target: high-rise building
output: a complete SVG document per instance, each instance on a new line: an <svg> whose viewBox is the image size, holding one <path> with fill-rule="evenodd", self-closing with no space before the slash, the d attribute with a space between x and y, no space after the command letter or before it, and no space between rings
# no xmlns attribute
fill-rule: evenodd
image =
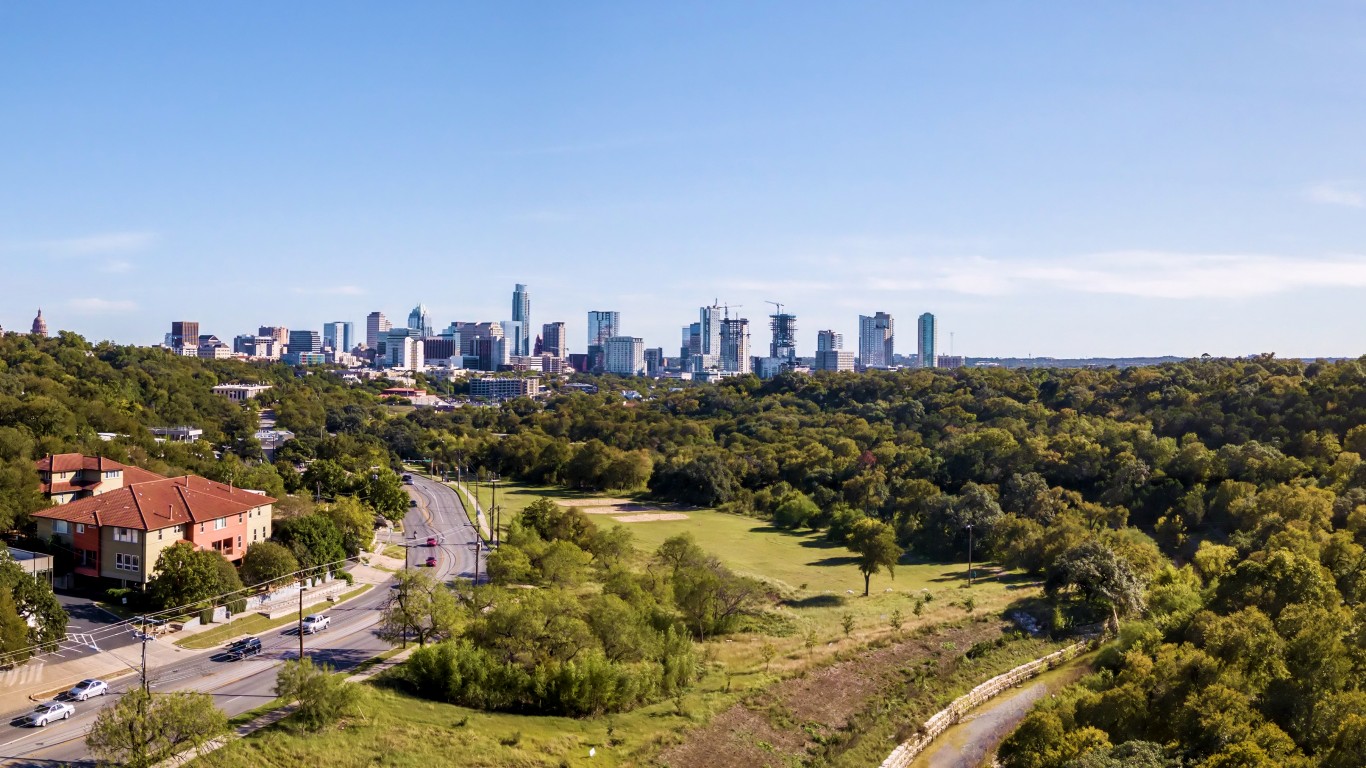
<svg viewBox="0 0 1366 768"><path fill-rule="evenodd" d="M386 342L387 364L392 368L408 371L421 371L425 368L424 347L423 342L416 329L391 329Z"/></svg>
<svg viewBox="0 0 1366 768"><path fill-rule="evenodd" d="M200 333L199 332L199 321L173 321L171 325L171 331L166 341L168 346L174 349L179 350L185 347L198 347Z"/></svg>
<svg viewBox="0 0 1366 768"><path fill-rule="evenodd" d="M377 349L379 345L391 328L391 323L382 312L374 311L367 316L366 337L366 344L368 349Z"/></svg>
<svg viewBox="0 0 1366 768"><path fill-rule="evenodd" d="M722 306L713 305L699 308L701 355L721 355L721 327L724 316Z"/></svg>
<svg viewBox="0 0 1366 768"><path fill-rule="evenodd" d="M542 325L542 353L564 359L568 355L567 344L566 325L562 320Z"/></svg>
<svg viewBox="0 0 1366 768"><path fill-rule="evenodd" d="M604 372L627 376L645 375L645 351L643 338L624 336L613 336L604 341Z"/></svg>
<svg viewBox="0 0 1366 768"><path fill-rule="evenodd" d="M520 322L523 330L522 337L514 354L521 356L526 356L530 354L531 316L531 304L529 294L524 284L516 284L512 299L512 321Z"/></svg>
<svg viewBox="0 0 1366 768"><path fill-rule="evenodd" d="M258 328L257 336L269 336L275 340L278 347L282 348L287 347L289 331L286 327L272 326L262 326Z"/></svg>
<svg viewBox="0 0 1366 768"><path fill-rule="evenodd" d="M324 346L331 349L335 352L350 352L353 346L353 323L344 321L334 321L324 324L322 337Z"/></svg>
<svg viewBox="0 0 1366 768"><path fill-rule="evenodd" d="M843 350L843 335L832 330L823 330L818 332L817 349L814 366L817 371L854 371L854 352Z"/></svg>
<svg viewBox="0 0 1366 768"><path fill-rule="evenodd" d="M937 361L937 329L935 316L927 312L918 317L917 335L918 349L918 365L922 368L935 368Z"/></svg>
<svg viewBox="0 0 1366 768"><path fill-rule="evenodd" d="M872 316L859 316L859 364L864 368L886 368L891 366L893 357L894 326L892 316L884 312L878 312Z"/></svg>
<svg viewBox="0 0 1366 768"><path fill-rule="evenodd" d="M509 356L515 356L524 357L528 355L521 352L527 345L528 329L522 321L516 320L500 321Z"/></svg>
<svg viewBox="0 0 1366 768"><path fill-rule="evenodd" d="M770 347L770 357L786 360L790 366L796 363L796 319L795 315L780 312L770 316L770 326L772 333L772 341Z"/></svg>
<svg viewBox="0 0 1366 768"><path fill-rule="evenodd" d="M294 353L321 353L322 349L321 335L317 331L305 330L293 330L289 332L288 351Z"/></svg>
<svg viewBox="0 0 1366 768"><path fill-rule="evenodd" d="M721 320L721 333L719 345L720 367L722 371L743 374L751 373L751 362L749 324L747 319L727 319Z"/></svg>
<svg viewBox="0 0 1366 768"><path fill-rule="evenodd" d="M430 315L425 305L420 303L410 313L408 319L407 327L418 332L419 337L433 336L433 327Z"/></svg>
<svg viewBox="0 0 1366 768"><path fill-rule="evenodd" d="M619 311L588 311L588 346L603 346L608 338L619 335L620 323Z"/></svg>
<svg viewBox="0 0 1366 768"><path fill-rule="evenodd" d="M664 370L664 352L663 348L649 348L644 351L644 355L646 375L656 377L662 374Z"/></svg>

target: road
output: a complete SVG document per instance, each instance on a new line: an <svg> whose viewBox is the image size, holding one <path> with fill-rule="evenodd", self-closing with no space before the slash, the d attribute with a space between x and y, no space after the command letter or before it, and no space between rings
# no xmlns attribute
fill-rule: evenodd
<svg viewBox="0 0 1366 768"><path fill-rule="evenodd" d="M272 700L277 667L284 660L298 658L298 632L293 626L262 633L263 654L243 661L227 661L218 650L204 651L151 671L148 678L153 691L194 690L211 693L218 707L232 717ZM429 555L437 557L436 575L443 581L474 577L476 535L454 490L416 475L409 492L417 502L405 518L405 529L409 535L408 564L420 567ZM75 705L76 716L41 729L21 727L12 719L8 729L0 724L0 766L94 765L85 747L84 736L101 708L114 704L118 694L138 685L137 675L120 678L111 684L111 695ZM343 605L324 611L333 618L329 630L305 638L306 653L316 661L325 662L342 672L392 647L376 635L375 627L391 590L385 582ZM135 663L139 650L136 643L119 642L117 652L121 659ZM443 542L434 547L424 546L428 536Z"/></svg>

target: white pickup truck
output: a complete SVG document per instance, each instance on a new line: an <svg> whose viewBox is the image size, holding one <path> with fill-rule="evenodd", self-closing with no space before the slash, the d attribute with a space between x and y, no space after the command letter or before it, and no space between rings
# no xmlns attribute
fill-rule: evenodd
<svg viewBox="0 0 1366 768"><path fill-rule="evenodd" d="M306 634L314 634L319 632L328 628L330 624L330 617L319 614L305 616L303 620L302 625L302 631Z"/></svg>

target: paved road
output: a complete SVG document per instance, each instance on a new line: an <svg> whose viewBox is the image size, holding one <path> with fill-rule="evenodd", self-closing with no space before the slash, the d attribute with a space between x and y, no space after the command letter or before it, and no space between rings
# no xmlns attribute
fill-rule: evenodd
<svg viewBox="0 0 1366 768"><path fill-rule="evenodd" d="M226 661L218 650L195 653L174 664L152 670L149 679L154 691L193 690L211 692L218 707L230 716L245 712L271 700L279 662L298 657L298 634L293 626L262 633L263 654L244 661ZM420 568L430 554L438 559L436 574L443 581L473 577L475 566L475 533L454 490L416 475L409 492L418 502L404 519L409 538L408 563ZM136 676L117 679L107 697L73 705L78 712L73 718L39 729L21 727L12 719L9 728L0 723L0 766L94 765L84 746L84 736L100 709L113 704L118 694L138 684ZM391 647L374 633L383 605L390 595L389 583L383 583L346 604L324 611L333 618L329 630L305 638L306 652L314 659L344 671ZM136 664L139 648L136 643L120 642L116 654L128 663ZM78 628L98 619L92 614L82 616ZM442 541L435 548L424 545L428 536Z"/></svg>

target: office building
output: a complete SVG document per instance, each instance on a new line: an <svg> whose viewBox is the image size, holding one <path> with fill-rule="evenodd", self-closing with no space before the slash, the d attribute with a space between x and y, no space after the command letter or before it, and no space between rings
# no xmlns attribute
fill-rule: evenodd
<svg viewBox="0 0 1366 768"><path fill-rule="evenodd" d="M391 323L382 312L376 311L367 315L366 338L366 347L373 350L377 349L387 333L391 330Z"/></svg>
<svg viewBox="0 0 1366 768"><path fill-rule="evenodd" d="M287 328L278 326L260 326L257 332L257 336L267 336L275 340L279 348L287 347L289 330Z"/></svg>
<svg viewBox="0 0 1366 768"><path fill-rule="evenodd" d="M947 369L960 368L966 365L964 356L954 355L937 355L937 367Z"/></svg>
<svg viewBox="0 0 1366 768"><path fill-rule="evenodd" d="M604 346L607 339L618 335L620 330L620 317L618 311L588 311L588 331L587 340L588 346Z"/></svg>
<svg viewBox="0 0 1366 768"><path fill-rule="evenodd" d="M615 336L605 339L603 368L605 372L627 376L645 375L644 343L642 338L625 336Z"/></svg>
<svg viewBox="0 0 1366 768"><path fill-rule="evenodd" d="M335 352L350 352L354 346L353 331L353 323L344 321L333 321L323 325L323 341L324 347L331 349Z"/></svg>
<svg viewBox="0 0 1366 768"><path fill-rule="evenodd" d="M749 324L747 319L727 319L722 320L720 324L720 337L719 348L720 370L728 373L743 374L750 373L752 369L751 362Z"/></svg>
<svg viewBox="0 0 1366 768"><path fill-rule="evenodd" d="M918 320L917 339L918 365L922 368L935 368L937 361L937 331L935 315L927 312L921 315Z"/></svg>
<svg viewBox="0 0 1366 768"><path fill-rule="evenodd" d="M789 366L795 365L797 356L796 347L796 319L795 315L780 312L770 316L770 327L772 334L772 340L770 346L770 357L786 361Z"/></svg>
<svg viewBox="0 0 1366 768"><path fill-rule="evenodd" d="M817 351L814 363L815 370L836 372L851 371L855 370L854 353L843 349L843 340L842 335L832 330L823 330L818 332Z"/></svg>
<svg viewBox="0 0 1366 768"><path fill-rule="evenodd" d="M197 349L199 341L199 321L174 321L171 325L171 331L166 340L166 344L174 350L180 350L187 347L192 347Z"/></svg>
<svg viewBox="0 0 1366 768"><path fill-rule="evenodd" d="M201 359L226 359L232 357L232 351L230 347L213 335L201 335L196 346L197 356Z"/></svg>
<svg viewBox="0 0 1366 768"><path fill-rule="evenodd" d="M528 356L530 352L530 341L528 337L531 333L531 304L529 294L524 284L516 284L512 299L512 320L521 324L523 334L513 354L520 356Z"/></svg>
<svg viewBox="0 0 1366 768"><path fill-rule="evenodd" d="M541 381L537 378L532 377L524 378L512 378L490 377L470 380L470 398L497 401L513 399L519 397L538 397L541 393Z"/></svg>
<svg viewBox="0 0 1366 768"><path fill-rule="evenodd" d="M653 377L661 376L664 371L665 365L664 349L660 348L650 348L645 350L644 355L646 375Z"/></svg>
<svg viewBox="0 0 1366 768"><path fill-rule="evenodd" d="M419 338L433 335L433 327L431 319L425 304L418 304L410 313L408 319L407 327L418 332L417 334Z"/></svg>
<svg viewBox="0 0 1366 768"><path fill-rule="evenodd" d="M322 353L321 335L317 331L305 330L293 330L289 333L288 350L291 353Z"/></svg>
<svg viewBox="0 0 1366 768"><path fill-rule="evenodd" d="M542 354L564 358L568 355L567 346L566 325L562 320L542 325Z"/></svg>
<svg viewBox="0 0 1366 768"><path fill-rule="evenodd" d="M419 336L419 330L410 328L391 329L386 338L386 352L385 357L388 367L408 371L422 371L425 363L423 340Z"/></svg>
<svg viewBox="0 0 1366 768"><path fill-rule="evenodd" d="M447 360L464 356L458 338L435 337L421 339L424 361Z"/></svg>
<svg viewBox="0 0 1366 768"><path fill-rule="evenodd" d="M327 364L326 356L320 352L312 352L304 351L302 352L287 352L281 356L281 361L287 365L298 366L317 366Z"/></svg>
<svg viewBox="0 0 1366 768"><path fill-rule="evenodd" d="M894 341L894 325L892 316L884 312L878 312L872 316L859 316L859 341L858 362L865 369L888 368L892 366Z"/></svg>
<svg viewBox="0 0 1366 768"><path fill-rule="evenodd" d="M500 321L509 357L516 356L522 357L529 356L529 352L524 354L522 350L527 346L527 328L520 320Z"/></svg>

